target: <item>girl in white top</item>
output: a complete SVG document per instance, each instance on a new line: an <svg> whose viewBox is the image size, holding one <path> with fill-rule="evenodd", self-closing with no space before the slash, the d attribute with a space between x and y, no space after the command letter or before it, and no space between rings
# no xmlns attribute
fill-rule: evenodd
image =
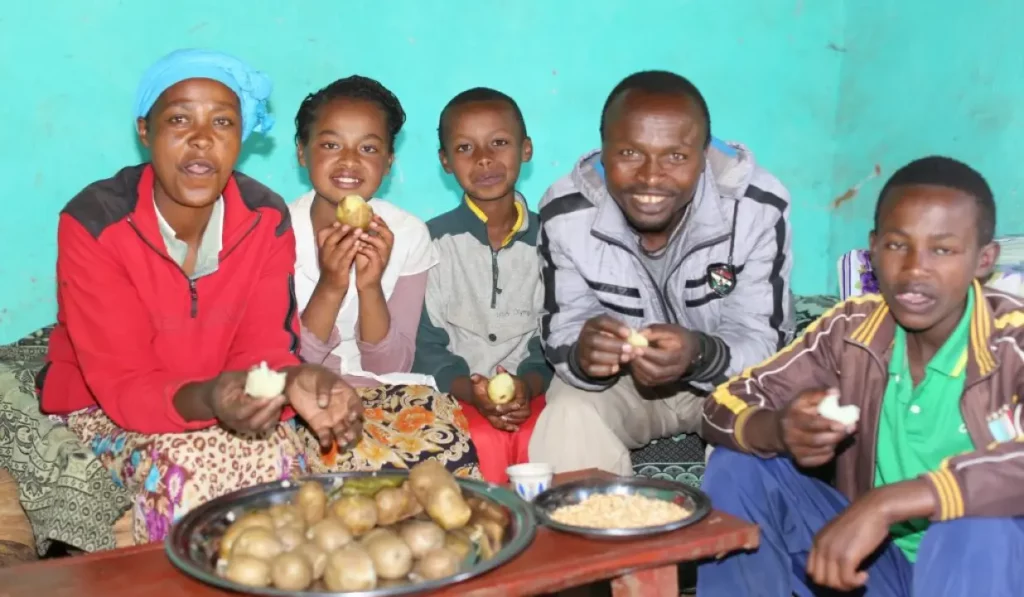
<svg viewBox="0 0 1024 597"><path fill-rule="evenodd" d="M304 358L316 361L317 352L323 352L324 363L355 379L349 381L359 386L376 385L380 383L434 385L433 377L410 373L414 355L416 335L426 286L426 272L438 263L437 253L424 223L413 215L382 199L372 198L369 203L378 219L380 238L391 241L387 264L379 276L368 268L350 267L345 295L321 285L321 273L315 226L311 216L317 209L316 191L311 191L289 205L297 241L296 294L303 316L304 331L312 332L307 321L312 319L309 306L319 284L329 313L337 310L333 325L326 338L313 333L316 338L304 338ZM383 336L368 337L376 331L360 323L385 318L389 323ZM337 231L332 222L326 229ZM361 261L357 251L355 259Z"/></svg>
<svg viewBox="0 0 1024 597"><path fill-rule="evenodd" d="M424 458L435 457L456 473L478 476L476 454L469 440L466 421L456 400L435 390L433 377L410 373L427 280L427 271L439 262L425 223L392 204L373 197L393 163L393 143L406 117L397 98L377 81L355 75L337 81L304 99L296 117L296 138L299 163L307 169L314 190L289 205L297 246L295 290L302 321L301 358L341 372L363 397L365 415L363 440L349 453L324 455L330 470L374 470L383 467L405 468ZM348 194L368 198L375 215L367 232L337 223L336 207Z"/></svg>

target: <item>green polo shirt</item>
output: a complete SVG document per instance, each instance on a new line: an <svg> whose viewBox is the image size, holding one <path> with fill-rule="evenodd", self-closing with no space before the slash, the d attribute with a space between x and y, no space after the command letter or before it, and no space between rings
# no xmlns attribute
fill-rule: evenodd
<svg viewBox="0 0 1024 597"><path fill-rule="evenodd" d="M914 388L906 350L906 333L901 326L896 327L888 373L889 379L883 399L878 434L874 487L910 480L937 469L943 460L953 455L973 450L974 445L966 429L960 409L960 402L964 386L970 328L970 318L975 300L973 287L969 292L966 309L957 327L927 365L923 380ZM894 541L911 563L916 561L918 546L929 524L924 518L895 524L891 530Z"/></svg>

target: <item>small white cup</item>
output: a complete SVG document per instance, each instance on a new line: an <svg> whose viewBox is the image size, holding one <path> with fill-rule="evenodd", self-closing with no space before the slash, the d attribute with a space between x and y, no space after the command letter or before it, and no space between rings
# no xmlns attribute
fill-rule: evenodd
<svg viewBox="0 0 1024 597"><path fill-rule="evenodd" d="M539 494L551 486L553 475L553 466L545 463L526 463L507 467L506 472L515 491L524 500L531 501Z"/></svg>

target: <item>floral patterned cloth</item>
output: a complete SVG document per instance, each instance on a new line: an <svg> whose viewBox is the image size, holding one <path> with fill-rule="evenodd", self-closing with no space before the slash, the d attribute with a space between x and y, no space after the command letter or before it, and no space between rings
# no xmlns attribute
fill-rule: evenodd
<svg viewBox="0 0 1024 597"><path fill-rule="evenodd" d="M146 435L122 430L95 407L69 415L67 425L107 468L115 485L127 487L133 496L134 537L136 544L163 540L174 521L194 507L216 497L244 487L310 473L404 469L426 458L436 458L456 474L479 478L476 454L469 439L467 422L456 400L424 386L386 386L359 389L366 409L363 439L350 452L323 454L315 437L306 427L293 421L284 423L265 436L237 435L219 427L179 434Z"/></svg>
<svg viewBox="0 0 1024 597"><path fill-rule="evenodd" d="M305 433L306 453L319 456L310 459L310 470L314 473L337 471L372 471L384 469L405 469L428 457L436 458L457 475L481 479L475 449L470 441L468 422L458 402L450 395L437 392L431 387L419 385L384 385L371 388L358 388L364 404L363 439L350 451L340 455L319 453L319 446L313 434Z"/></svg>

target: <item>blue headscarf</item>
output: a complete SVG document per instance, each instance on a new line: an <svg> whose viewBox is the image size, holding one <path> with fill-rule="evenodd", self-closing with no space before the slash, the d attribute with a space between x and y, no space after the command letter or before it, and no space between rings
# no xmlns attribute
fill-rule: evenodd
<svg viewBox="0 0 1024 597"><path fill-rule="evenodd" d="M266 74L251 67L237 58L220 52L197 49L181 49L166 55L150 67L144 74L137 88L134 112L136 118L145 118L163 91L181 81L194 78L203 78L215 80L230 88L239 98L242 118L242 137L243 141L254 131L264 134L270 131L275 120L267 111L267 102L272 89L272 82Z"/></svg>

